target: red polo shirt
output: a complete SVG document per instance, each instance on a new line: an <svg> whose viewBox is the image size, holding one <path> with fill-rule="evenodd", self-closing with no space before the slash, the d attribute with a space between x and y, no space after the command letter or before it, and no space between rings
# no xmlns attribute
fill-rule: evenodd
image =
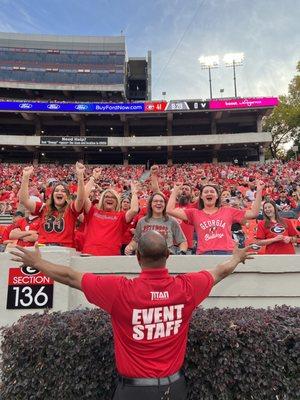
<svg viewBox="0 0 300 400"><path fill-rule="evenodd" d="M128 377L166 377L178 371L182 367L184 360L190 319L193 311L209 294L214 282L212 275L208 271L203 271L175 276L171 276L166 268L143 270L137 278L131 279L114 275L96 275L89 273L84 274L82 280L82 289L88 301L100 307L111 314L114 337L116 364L119 374Z"/></svg>

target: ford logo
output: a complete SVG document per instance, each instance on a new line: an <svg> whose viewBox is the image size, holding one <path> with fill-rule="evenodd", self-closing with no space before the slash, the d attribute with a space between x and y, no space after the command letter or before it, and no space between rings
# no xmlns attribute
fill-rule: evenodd
<svg viewBox="0 0 300 400"><path fill-rule="evenodd" d="M56 110L60 108L60 105L58 104L49 104L48 103L47 108L51 110Z"/></svg>
<svg viewBox="0 0 300 400"><path fill-rule="evenodd" d="M81 111L87 110L88 109L88 105L80 104L79 104L75 106L75 109Z"/></svg>
<svg viewBox="0 0 300 400"><path fill-rule="evenodd" d="M33 105L29 103L21 103L20 105L19 103L19 108L24 109L31 109Z"/></svg>

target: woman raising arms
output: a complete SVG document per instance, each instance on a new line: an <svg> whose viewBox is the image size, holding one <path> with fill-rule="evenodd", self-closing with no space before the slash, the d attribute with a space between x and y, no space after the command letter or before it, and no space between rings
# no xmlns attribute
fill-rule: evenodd
<svg viewBox="0 0 300 400"><path fill-rule="evenodd" d="M207 184L201 187L199 198L198 208L182 209L176 208L176 198L180 190L180 185L175 185L169 200L167 208L167 213L175 217L194 225L198 239L197 249L196 254L231 254L234 247L234 243L231 232L231 225L236 222L242 223L249 219L255 219L260 211L263 186L259 182L257 185L256 197L250 210L241 210L231 207L221 207L221 197L219 187L212 184Z"/></svg>
<svg viewBox="0 0 300 400"><path fill-rule="evenodd" d="M138 243L142 235L149 230L154 230L161 234L166 240L170 253L175 255L178 250L180 254L186 254L188 246L186 239L178 223L175 218L169 217L166 213L166 200L163 194L160 192L158 193L154 193L149 197L146 216L139 220L136 227L134 236L132 240L125 249L125 254L130 255L137 249Z"/></svg>
<svg viewBox="0 0 300 400"><path fill-rule="evenodd" d="M112 189L107 189L102 192L98 204L92 205L89 196L92 187L99 178L101 174L101 168L95 168L93 173L85 188L86 192L85 203L84 208L86 225L83 252L89 254L98 256L103 255L111 256L116 255L120 255L120 250L122 243L123 234L131 221L138 212L139 208L136 186L131 182L131 195L130 208L126 211L120 211L120 198L116 191Z"/></svg>
<svg viewBox="0 0 300 400"><path fill-rule="evenodd" d="M297 231L289 219L281 218L279 216L277 207L275 201L266 201L263 206L263 215L264 219L263 221L259 221L256 234L257 244L261 246L266 246L265 254L295 254L295 250L294 243L297 243Z"/></svg>
<svg viewBox="0 0 300 400"><path fill-rule="evenodd" d="M31 214L40 216L41 220L38 236L39 236L38 242L47 245L55 245L69 247L74 247L74 234L76 221L78 216L82 212L85 198L84 193L84 174L85 168L83 164L77 162L75 166L75 170L78 182L77 197L75 201L70 201L69 197L70 195L67 185L61 182L54 185L50 198L46 203L38 202L30 199L28 191L29 181L31 175L34 171L34 166L24 167L21 185L19 193L19 200Z"/></svg>

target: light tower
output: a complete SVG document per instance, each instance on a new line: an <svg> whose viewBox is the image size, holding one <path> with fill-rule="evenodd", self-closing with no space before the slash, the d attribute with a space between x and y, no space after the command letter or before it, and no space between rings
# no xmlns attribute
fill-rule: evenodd
<svg viewBox="0 0 300 400"><path fill-rule="evenodd" d="M209 79L210 95L211 100L212 98L212 92L211 73L211 69L214 68L218 68L219 64L219 57L218 55L214 55L212 56L202 56L198 59L200 63L202 69L208 69L209 73Z"/></svg>
<svg viewBox="0 0 300 400"><path fill-rule="evenodd" d="M240 52L242 53L228 53L224 55L223 60L224 62L227 67L233 67L234 90L235 96L236 98L237 96L236 76L236 66L241 66L243 65L244 57L244 53Z"/></svg>

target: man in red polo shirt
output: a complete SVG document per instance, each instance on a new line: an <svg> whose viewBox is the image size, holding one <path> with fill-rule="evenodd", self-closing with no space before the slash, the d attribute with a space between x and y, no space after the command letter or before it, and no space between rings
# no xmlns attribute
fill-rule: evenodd
<svg viewBox="0 0 300 400"><path fill-rule="evenodd" d="M231 258L209 271L193 272L172 277L166 268L166 261L169 255L167 244L163 236L153 230L143 235L138 244L137 257L142 271L136 279L129 279L116 275L107 275L103 276L78 272L68 267L57 265L42 259L37 246L35 252L31 252L19 246L17 247L20 252L13 251L13 260L38 269L56 281L83 291L89 301L105 310L111 314L114 337L116 365L119 376L119 382L114 395L113 400L168 400L185 400L187 395L185 379L181 371L185 356L189 324L193 310L209 295L212 286L231 273L239 263L252 258L247 252L249 248L235 250Z"/></svg>

